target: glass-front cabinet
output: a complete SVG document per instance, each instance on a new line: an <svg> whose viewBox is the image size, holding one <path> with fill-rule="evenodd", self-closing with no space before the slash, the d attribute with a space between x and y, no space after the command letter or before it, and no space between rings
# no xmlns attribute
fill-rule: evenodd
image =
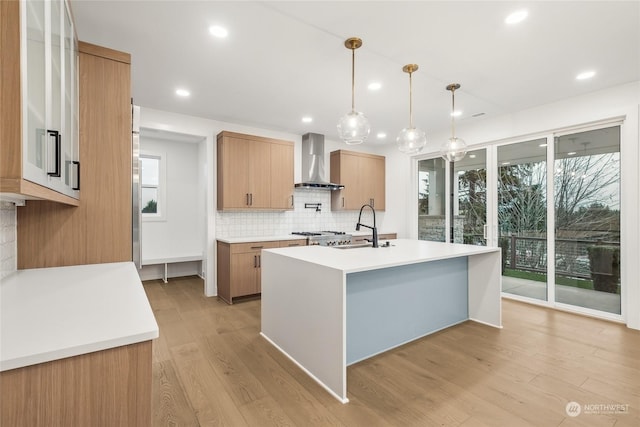
<svg viewBox="0 0 640 427"><path fill-rule="evenodd" d="M79 198L78 100L77 40L73 23L67 3L61 0L43 1L29 1L20 1L21 35L21 56L22 107L23 178L74 198Z"/></svg>

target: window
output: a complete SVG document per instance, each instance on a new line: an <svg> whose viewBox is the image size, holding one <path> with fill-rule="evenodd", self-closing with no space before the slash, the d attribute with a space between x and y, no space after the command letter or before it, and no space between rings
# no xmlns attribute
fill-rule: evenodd
<svg viewBox="0 0 640 427"><path fill-rule="evenodd" d="M164 196L164 157L156 154L140 154L141 178L141 202L140 207L143 219L148 220L163 220L165 216L165 208L164 204L166 199Z"/></svg>

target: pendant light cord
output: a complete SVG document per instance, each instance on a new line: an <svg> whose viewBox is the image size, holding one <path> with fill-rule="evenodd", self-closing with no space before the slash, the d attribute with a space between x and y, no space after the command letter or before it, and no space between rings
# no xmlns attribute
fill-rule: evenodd
<svg viewBox="0 0 640 427"><path fill-rule="evenodd" d="M351 47L352 53L352 112L355 112L355 47Z"/></svg>
<svg viewBox="0 0 640 427"><path fill-rule="evenodd" d="M451 121L452 139L455 138L455 114L454 116L455 110L455 89L453 88L451 89L452 97L452 104Z"/></svg>
<svg viewBox="0 0 640 427"><path fill-rule="evenodd" d="M413 129L413 121L412 102L412 72L409 73L410 93L409 101L410 119L410 128Z"/></svg>

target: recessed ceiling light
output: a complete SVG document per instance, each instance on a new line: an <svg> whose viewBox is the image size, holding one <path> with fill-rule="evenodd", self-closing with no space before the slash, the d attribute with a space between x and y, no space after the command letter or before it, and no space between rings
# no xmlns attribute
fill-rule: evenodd
<svg viewBox="0 0 640 427"><path fill-rule="evenodd" d="M539 144L539 147L547 147L547 143L541 143L543 144Z"/></svg>
<svg viewBox="0 0 640 427"><path fill-rule="evenodd" d="M382 139L386 138L387 134L383 132L378 132L380 133L376 133L378 134L376 135L378 139Z"/></svg>
<svg viewBox="0 0 640 427"><path fill-rule="evenodd" d="M500 163L503 165L508 165L511 163L508 161Z"/></svg>
<svg viewBox="0 0 640 427"><path fill-rule="evenodd" d="M518 23L524 20L528 15L528 11L526 10L519 10L507 16L506 20L505 18L505 23L510 24L510 25Z"/></svg>
<svg viewBox="0 0 640 427"><path fill-rule="evenodd" d="M381 84L380 82L373 82L368 85L368 89L372 91L376 91L380 89L382 85Z"/></svg>
<svg viewBox="0 0 640 427"><path fill-rule="evenodd" d="M450 115L454 117L458 117L462 115L462 111L459 110L452 112Z"/></svg>
<svg viewBox="0 0 640 427"><path fill-rule="evenodd" d="M175 94L181 97L189 97L191 92L185 89L179 88L180 89L176 89Z"/></svg>
<svg viewBox="0 0 640 427"><path fill-rule="evenodd" d="M576 154L576 152L568 152L567 155L572 156Z"/></svg>
<svg viewBox="0 0 640 427"><path fill-rule="evenodd" d="M304 116L303 118L302 116L302 122L307 123L311 123L313 121L312 117L308 116Z"/></svg>
<svg viewBox="0 0 640 427"><path fill-rule="evenodd" d="M209 31L212 36L219 38L226 38L228 35L228 30L225 28L217 25L213 25L209 27Z"/></svg>
<svg viewBox="0 0 640 427"><path fill-rule="evenodd" d="M576 77L577 80L584 80L589 79L595 76L595 71L591 70L590 71L586 71L579 74Z"/></svg>
<svg viewBox="0 0 640 427"><path fill-rule="evenodd" d="M475 154L471 154L470 153L469 158L476 158L476 155Z"/></svg>

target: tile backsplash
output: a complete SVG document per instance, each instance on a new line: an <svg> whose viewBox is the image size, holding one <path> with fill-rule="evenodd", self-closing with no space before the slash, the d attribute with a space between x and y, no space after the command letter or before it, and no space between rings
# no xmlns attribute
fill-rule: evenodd
<svg viewBox="0 0 640 427"><path fill-rule="evenodd" d="M327 190L296 189L294 193L294 210L281 212L260 211L242 212L225 212L217 211L216 216L216 237L239 237L288 235L293 231L320 231L324 230L341 231L354 231L358 217L358 211L331 211L331 192ZM377 212L376 217L377 226L379 230L384 231L384 212ZM362 223L373 224L371 211L367 208L363 213ZM320 212L316 212L315 208L305 208L306 203L321 203Z"/></svg>
<svg viewBox="0 0 640 427"><path fill-rule="evenodd" d="M17 231L16 210L16 206L12 203L11 202L0 202L0 279L17 270L17 240L16 235Z"/></svg>

